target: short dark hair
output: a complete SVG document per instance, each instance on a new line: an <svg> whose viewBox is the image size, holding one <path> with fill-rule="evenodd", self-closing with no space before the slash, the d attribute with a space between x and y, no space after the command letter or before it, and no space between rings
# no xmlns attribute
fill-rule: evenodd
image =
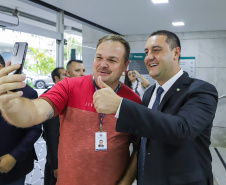
<svg viewBox="0 0 226 185"><path fill-rule="evenodd" d="M56 68L51 72L51 76L54 83L55 83L55 77L56 75L59 79L60 78L60 74L59 70L61 69L65 69L62 67L58 67Z"/></svg>
<svg viewBox="0 0 226 185"><path fill-rule="evenodd" d="M5 66L5 62L2 56L0 54L0 63L4 68Z"/></svg>
<svg viewBox="0 0 226 185"><path fill-rule="evenodd" d="M66 68L68 70L69 69L71 64L73 63L71 62L83 63L83 61L81 60L71 59L73 60L68 61Z"/></svg>
<svg viewBox="0 0 226 185"><path fill-rule="evenodd" d="M178 37L175 33L165 30L159 30L157 31L152 33L149 37L157 35L163 35L167 37L166 41L169 45L171 50L172 50L177 47L179 47L181 49L180 39ZM179 58L180 60L180 57Z"/></svg>
<svg viewBox="0 0 226 185"><path fill-rule="evenodd" d="M128 42L122 37L124 36L118 35L108 35L106 36L105 36L100 39L99 40L97 44L96 48L98 48L98 46L102 43L106 41L112 41L116 42L117 41L121 43L124 47L125 51L124 57L125 63L129 60L130 50L130 46Z"/></svg>

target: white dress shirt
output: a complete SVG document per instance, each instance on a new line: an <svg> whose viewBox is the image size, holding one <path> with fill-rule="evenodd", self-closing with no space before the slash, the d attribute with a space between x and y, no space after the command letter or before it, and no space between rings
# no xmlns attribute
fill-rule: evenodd
<svg viewBox="0 0 226 185"><path fill-rule="evenodd" d="M136 81L131 83L132 87L132 89L135 93L135 89L137 88L137 92L138 92L141 99L143 98L143 95L146 89L142 86L141 82L140 82L136 80Z"/></svg>
<svg viewBox="0 0 226 185"><path fill-rule="evenodd" d="M164 96L170 88L176 81L177 79L183 75L183 71L181 68L181 70L166 82L162 85L162 87L164 90L162 94L161 93L160 101L161 103L161 99L162 100ZM159 86L160 86L156 80L156 86L151 98L150 102L149 103L148 108L152 109L152 107L156 98L156 92ZM121 102L120 104L115 115L116 119L117 117L118 119L120 110L121 106Z"/></svg>

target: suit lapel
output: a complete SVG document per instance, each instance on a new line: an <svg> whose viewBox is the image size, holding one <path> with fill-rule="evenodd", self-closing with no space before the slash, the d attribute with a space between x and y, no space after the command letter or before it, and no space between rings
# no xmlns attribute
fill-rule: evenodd
<svg viewBox="0 0 226 185"><path fill-rule="evenodd" d="M189 77L187 72L184 72L182 76L176 80L176 81L167 92L161 102L158 108L158 110L161 110L164 105L168 100L168 99L174 95L176 95L178 94L179 97L180 92L181 94L186 87L188 83L189 84L191 83L191 79Z"/></svg>
<svg viewBox="0 0 226 185"><path fill-rule="evenodd" d="M146 90L143 97L142 104L147 107L148 107L149 103L151 98L156 85L154 85L152 86Z"/></svg>

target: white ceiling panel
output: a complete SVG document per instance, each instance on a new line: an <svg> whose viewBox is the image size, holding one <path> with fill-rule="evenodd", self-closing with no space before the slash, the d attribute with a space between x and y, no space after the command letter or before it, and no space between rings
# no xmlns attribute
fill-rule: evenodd
<svg viewBox="0 0 226 185"><path fill-rule="evenodd" d="M169 3L165 4L154 4L149 0L111 0L113 1L105 0L43 0L41 1L68 12L106 28L124 35L139 34L149 34L154 31L161 29L165 29L176 32L210 31L217 30L226 30L226 0L169 0ZM17 8L22 11L50 20L55 21L55 15L51 11L49 12L44 9L40 9L38 5L33 3L33 6L29 4L30 0L0 0L0 5L5 6L3 5L13 8ZM72 21L68 19L64 22L69 26L73 26L77 28L82 29L80 22ZM172 26L172 22L176 21L183 21L186 26L178 27Z"/></svg>

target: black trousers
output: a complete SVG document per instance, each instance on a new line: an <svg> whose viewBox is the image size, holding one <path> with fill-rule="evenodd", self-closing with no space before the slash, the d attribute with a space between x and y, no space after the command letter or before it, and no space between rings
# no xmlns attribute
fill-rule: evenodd
<svg viewBox="0 0 226 185"><path fill-rule="evenodd" d="M44 185L56 185L57 179L58 178L55 178L53 171L50 167L50 165L47 161L45 165L44 178Z"/></svg>

